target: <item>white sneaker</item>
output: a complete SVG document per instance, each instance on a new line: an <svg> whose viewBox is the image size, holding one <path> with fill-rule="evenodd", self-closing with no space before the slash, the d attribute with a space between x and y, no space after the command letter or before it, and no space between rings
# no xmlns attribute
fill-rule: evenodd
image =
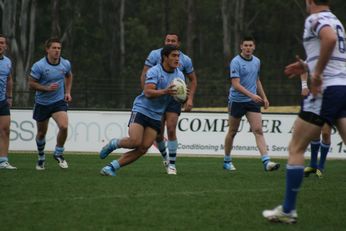
<svg viewBox="0 0 346 231"><path fill-rule="evenodd" d="M272 210L264 210L262 213L263 217L272 222L279 222L289 224L293 224L297 222L298 215L297 214L296 210L293 210L289 213L284 213L283 210L282 205L280 205L278 206Z"/></svg>
<svg viewBox="0 0 346 231"><path fill-rule="evenodd" d="M8 161L3 161L5 162L0 163L0 169L1 169L16 170L17 168L11 165Z"/></svg>
<svg viewBox="0 0 346 231"><path fill-rule="evenodd" d="M232 162L228 162L230 163L224 163L223 165L223 169L226 170L231 171L235 171L236 169Z"/></svg>
<svg viewBox="0 0 346 231"><path fill-rule="evenodd" d="M36 170L42 171L40 170L45 170L45 160L38 160L36 164Z"/></svg>
<svg viewBox="0 0 346 231"><path fill-rule="evenodd" d="M61 168L66 169L68 168L68 165L66 161L63 156L64 155L54 155L54 159L58 161L58 164Z"/></svg>
<svg viewBox="0 0 346 231"><path fill-rule="evenodd" d="M274 163L276 162L269 161L266 165L265 167L265 171L274 171L279 169L280 165L279 163Z"/></svg>
<svg viewBox="0 0 346 231"><path fill-rule="evenodd" d="M167 172L168 175L176 175L177 174L176 167L173 165L168 165Z"/></svg>
<svg viewBox="0 0 346 231"><path fill-rule="evenodd" d="M68 162L67 164L66 160L64 160L58 163L58 164L61 168L66 169L68 168Z"/></svg>

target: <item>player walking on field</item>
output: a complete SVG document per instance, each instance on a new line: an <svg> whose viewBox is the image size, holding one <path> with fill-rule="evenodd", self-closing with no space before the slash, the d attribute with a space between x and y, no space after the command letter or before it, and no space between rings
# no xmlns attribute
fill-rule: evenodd
<svg viewBox="0 0 346 231"><path fill-rule="evenodd" d="M184 80L184 74L178 69L180 52L176 46L165 46L161 51L161 55L162 63L156 65L148 70L144 83L144 87L143 91L134 101L132 112L129 123L129 136L119 139L112 139L100 152L100 158L103 159L107 157L113 150L120 148L132 149L132 150L123 154L118 160L114 160L108 165L101 169L101 174L107 176L115 176L117 171L121 168L135 161L147 152L147 150L151 147L160 131L163 127L161 123L161 120L167 106L172 98L171 95L178 93L171 83L176 77Z"/></svg>
<svg viewBox="0 0 346 231"><path fill-rule="evenodd" d="M50 116L57 123L59 130L57 137L57 141L53 157L58 161L58 165L64 169L69 167L63 155L65 142L68 134L68 117L67 113L68 107L68 103L72 101L71 93L72 83L72 78L71 65L69 61L61 57L61 42L56 38L51 38L46 41L45 46L46 56L38 61L32 66L29 79L29 86L36 91L33 119L36 120L37 128L36 142L38 151L38 160L36 166L37 170L45 170L45 155L44 150L46 142L45 138L47 132Z"/></svg>
<svg viewBox="0 0 346 231"><path fill-rule="evenodd" d="M265 109L269 107L269 102L266 96L259 77L260 69L260 61L253 53L255 49L255 43L253 38L249 37L245 37L242 41L240 47L241 53L231 60L230 69L231 86L228 99L229 121L229 128L225 138L225 152L223 169L232 171L236 169L232 163L231 152L233 145L234 139L237 133L242 118L245 114L249 122L252 131L255 136L257 146L259 150L264 168L265 171L270 171L277 170L280 166L279 164L271 161L268 152L262 129L262 121L260 107L263 104Z"/></svg>
<svg viewBox="0 0 346 231"><path fill-rule="evenodd" d="M284 73L289 76L300 75L306 72L310 74L311 83L310 88L312 94L303 100L301 110L294 124L294 129L291 140L289 144L289 155L286 173L286 191L283 203L272 210L264 210L262 213L265 218L270 221L287 223L291 224L297 222L298 215L296 208L296 199L302 183L304 175L304 153L307 147L312 140L320 135L322 126L326 123L335 125L344 143L346 143L346 60L345 31L343 26L336 16L330 11L329 4L329 0L306 0L306 8L309 15L305 21L305 27L303 37L303 43L307 56L305 62L300 60L287 66Z"/></svg>
<svg viewBox="0 0 346 231"><path fill-rule="evenodd" d="M182 105L178 102L173 99L172 98L169 104L162 119L162 127L161 131L158 135L156 140L157 146L163 158L163 163L167 169L167 173L175 175L177 171L176 170L176 159L178 143L176 134L176 130L178 119L181 113L181 109ZM179 63L178 68L182 71L189 80L189 94L187 100L184 105L184 111L191 111L193 104L193 100L197 85L197 78L190 58L182 52L180 50ZM160 53L162 48L155 50L151 51L145 62L142 72L141 77L142 89L144 85L145 75L150 67L161 63L161 57ZM180 48L180 43L178 35L174 33L168 33L165 38L164 45L172 45ZM167 146L166 148L166 142L164 139L164 132L165 124L167 127L167 133L168 137ZM168 150L168 159L167 156L167 148Z"/></svg>
<svg viewBox="0 0 346 231"><path fill-rule="evenodd" d="M12 89L13 81L11 72L12 70L12 64L10 59L4 55L5 51L7 48L7 40L4 35L0 34L0 169L4 169L15 170L16 168L9 163L8 158L9 143L10 125L10 108L12 105Z"/></svg>

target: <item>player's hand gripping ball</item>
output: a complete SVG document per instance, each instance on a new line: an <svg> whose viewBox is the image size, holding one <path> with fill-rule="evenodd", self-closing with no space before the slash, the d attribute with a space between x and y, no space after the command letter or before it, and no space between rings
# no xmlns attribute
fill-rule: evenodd
<svg viewBox="0 0 346 231"><path fill-rule="evenodd" d="M179 78L175 78L171 83L175 85L173 89L175 89L177 92L177 94L172 96L177 101L181 103L184 103L186 101L187 97L187 88L185 83L184 80L183 80Z"/></svg>

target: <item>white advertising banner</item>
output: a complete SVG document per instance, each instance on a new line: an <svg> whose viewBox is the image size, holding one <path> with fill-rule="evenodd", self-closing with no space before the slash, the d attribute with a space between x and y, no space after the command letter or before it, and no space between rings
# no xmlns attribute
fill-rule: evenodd
<svg viewBox="0 0 346 231"><path fill-rule="evenodd" d="M128 123L130 112L86 111L69 111L69 132L65 147L65 151L88 152L97 152L113 137L119 138L128 135ZM224 140L228 127L228 117L227 113L201 113L193 112L191 113L182 113L179 119L177 128L178 146L178 153L183 154L206 155L224 155ZM270 156L276 156L287 157L287 148L296 115L286 114L263 114L263 130ZM35 139L36 131L36 124L32 117L32 110L11 110L10 150L15 151L36 151ZM235 138L232 154L240 156L259 156L254 136L250 130L249 124L244 116L240 124L239 131ZM332 145L328 157L346 158L346 148L337 132L333 129L332 138ZM56 136L58 129L54 121L51 118L46 138L46 150L53 151L56 143ZM153 147L149 150L149 153L158 153L157 148ZM115 151L119 153L126 151L125 149L120 149ZM305 154L309 156L309 149Z"/></svg>

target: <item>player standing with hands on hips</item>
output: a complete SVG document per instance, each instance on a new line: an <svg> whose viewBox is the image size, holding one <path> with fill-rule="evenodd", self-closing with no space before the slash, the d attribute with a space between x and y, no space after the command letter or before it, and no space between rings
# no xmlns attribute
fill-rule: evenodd
<svg viewBox="0 0 346 231"><path fill-rule="evenodd" d="M68 60L61 57L62 44L58 38L51 38L46 41L45 46L46 56L38 61L32 66L29 78L29 84L30 88L36 91L33 119L36 120L37 128L36 142L38 151L38 160L36 166L36 170L45 170L45 155L44 150L46 142L45 138L47 132L50 116L57 124L59 130L57 136L56 145L53 157L57 161L59 166L64 169L68 168L68 164L63 155L65 142L68 134L68 114L67 116L68 104L72 101L71 92L73 75L72 77L71 65Z"/></svg>

